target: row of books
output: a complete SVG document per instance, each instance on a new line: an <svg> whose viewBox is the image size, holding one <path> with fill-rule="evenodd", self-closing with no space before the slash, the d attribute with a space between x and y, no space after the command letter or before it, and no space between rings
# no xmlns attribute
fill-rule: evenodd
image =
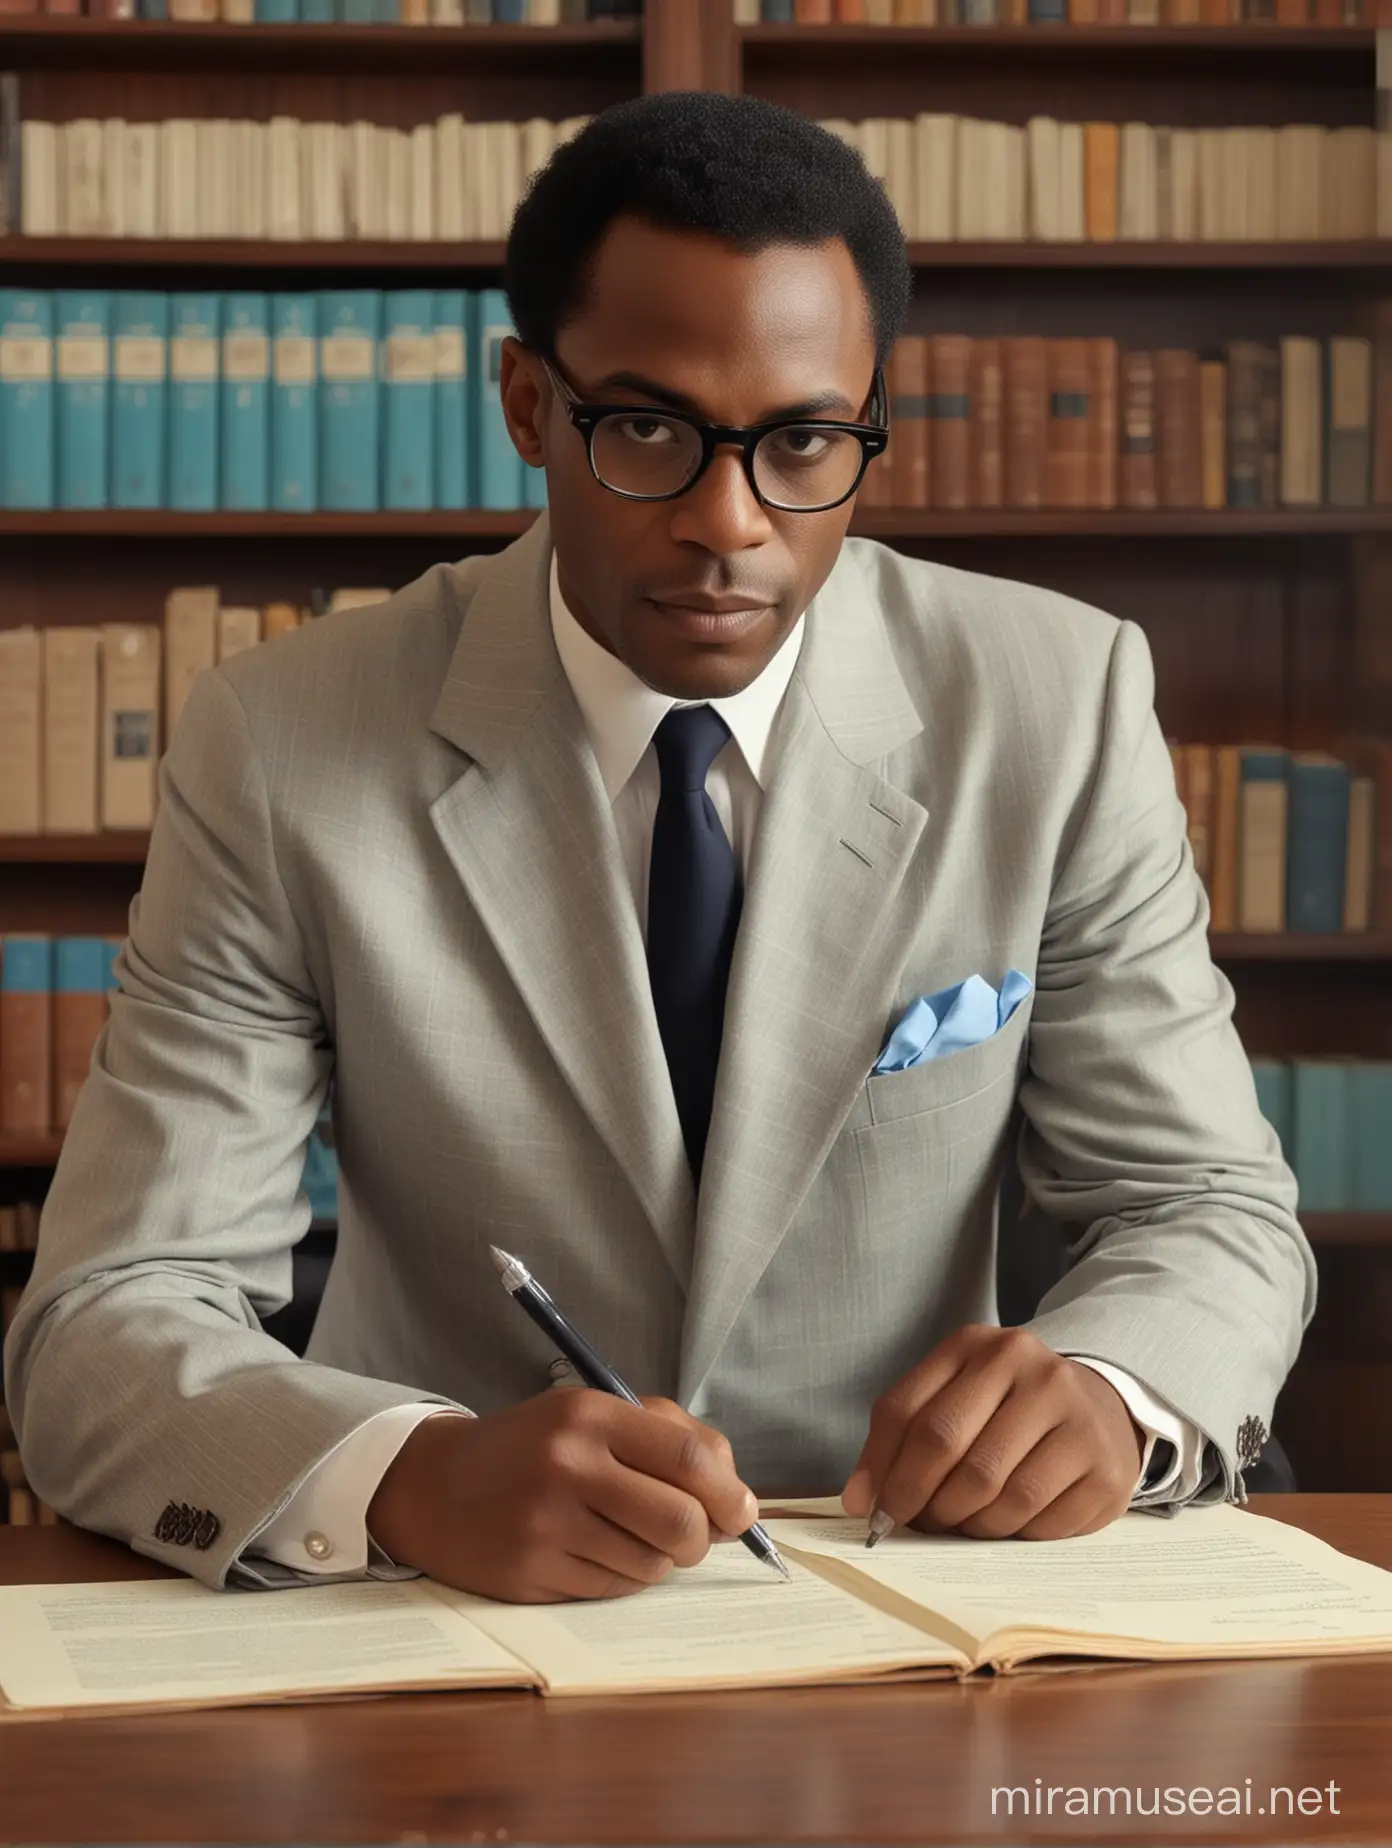
<svg viewBox="0 0 1392 1848"><path fill-rule="evenodd" d="M1392 926L1392 740L1367 739L1352 744L1341 758L1323 752L1292 752L1280 747L1170 743L1177 794L1186 811L1188 839L1195 866L1209 895L1213 932L1332 934Z"/></svg>
<svg viewBox="0 0 1392 1848"><path fill-rule="evenodd" d="M736 24L763 24L908 26L1109 25L1196 25L1219 27L1245 23L1275 23L1288 26L1392 25L1392 0L734 0Z"/></svg>
<svg viewBox="0 0 1392 1848"><path fill-rule="evenodd" d="M884 457L868 470L859 498L861 507L942 508L1164 508L1359 507L1392 503L1392 313L1388 340L1290 337L1277 345L1235 340L1215 359L1186 349L1126 350L1113 338L972 337L961 334L912 335L897 341L886 372L892 434Z"/></svg>
<svg viewBox="0 0 1392 1848"><path fill-rule="evenodd" d="M950 114L921 113L914 117L827 118L821 124L860 152L871 172L882 180L908 238L929 241L1151 242L1363 240L1392 232L1392 137L1368 127L1331 128L1303 122L1278 126L1193 128L1128 121L1071 122L1038 115L1022 126Z"/></svg>
<svg viewBox="0 0 1392 1848"><path fill-rule="evenodd" d="M0 0L0 16L36 13L186 22L340 24L387 24L451 26L501 24L522 24L539 27L583 24L640 15L643 0L42 0Z"/></svg>
<svg viewBox="0 0 1392 1848"><path fill-rule="evenodd" d="M1284 1153L1298 1180L1300 1209L1305 1212L1392 1211L1392 1062L1345 1059L1284 1061L1252 1059L1252 1067L1261 1111L1279 1135Z"/></svg>
<svg viewBox="0 0 1392 1848"><path fill-rule="evenodd" d="M0 290L0 509L152 508L297 512L536 507L545 504L545 474L522 463L508 435L499 392L499 351L512 326L502 291L336 290L300 294Z"/></svg>
<svg viewBox="0 0 1392 1848"><path fill-rule="evenodd" d="M49 1505L41 1501L27 1483L12 1426L4 1404L0 1399L0 1523L12 1525L57 1525L59 1517ZM0 1341L16 1313L20 1294L19 1286L0 1287Z"/></svg>
<svg viewBox="0 0 1392 1848"><path fill-rule="evenodd" d="M80 835L149 828L155 818L157 762L198 673L326 612L384 601L392 593L384 588L342 588L302 609L282 601L259 607L223 605L216 587L177 588L167 598L164 625L110 623L101 628L61 625L0 630L0 835Z"/></svg>
<svg viewBox="0 0 1392 1848"><path fill-rule="evenodd" d="M60 123L34 118L20 121L17 88L8 77L0 87L0 232L85 238L423 242L503 239L531 175L590 118L468 121L457 111L408 129L361 120L304 122L284 114L264 120L174 118L152 121L86 117Z"/></svg>
<svg viewBox="0 0 1392 1848"><path fill-rule="evenodd" d="M111 966L120 944L103 938L13 934L0 937L0 1133L45 1133L69 1126L78 1091L88 1075L93 1048L109 1011L108 993L116 985Z"/></svg>

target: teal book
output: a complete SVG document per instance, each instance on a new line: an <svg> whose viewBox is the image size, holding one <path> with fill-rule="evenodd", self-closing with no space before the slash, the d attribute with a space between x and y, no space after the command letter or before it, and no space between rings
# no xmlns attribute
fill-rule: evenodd
<svg viewBox="0 0 1392 1848"><path fill-rule="evenodd" d="M167 386L169 298L163 293L118 291L112 295L113 367L111 501L116 508L159 508L166 505L167 471Z"/></svg>
<svg viewBox="0 0 1392 1848"><path fill-rule="evenodd" d="M473 367L478 451L478 505L487 509L515 509L524 505L523 476L524 466L509 436L501 402L500 387L500 354L503 340L514 332L504 291L492 289L479 292L477 364Z"/></svg>
<svg viewBox="0 0 1392 1848"><path fill-rule="evenodd" d="M335 0L300 0L299 16L301 23L333 23L335 19Z"/></svg>
<svg viewBox="0 0 1392 1848"><path fill-rule="evenodd" d="M383 506L391 510L424 510L434 507L435 304L432 290L389 291L384 297L384 443Z"/></svg>
<svg viewBox="0 0 1392 1848"><path fill-rule="evenodd" d="M1350 780L1348 765L1323 755L1296 753L1290 759L1288 782L1286 929L1294 933L1336 933L1343 930Z"/></svg>
<svg viewBox="0 0 1392 1848"><path fill-rule="evenodd" d="M435 444L435 505L442 509L462 509L470 506L470 482L467 416L467 388L469 341L467 320L469 299L463 290L444 290L435 292L435 401L434 422Z"/></svg>
<svg viewBox="0 0 1392 1848"><path fill-rule="evenodd" d="M333 511L375 511L379 505L380 388L378 351L382 309L381 292L376 290L323 291L319 296L320 410L319 482L321 508Z"/></svg>
<svg viewBox="0 0 1392 1848"><path fill-rule="evenodd" d="M53 989L54 963L54 939L44 934L17 933L5 935L0 941L0 992L15 994L50 994Z"/></svg>
<svg viewBox="0 0 1392 1848"><path fill-rule="evenodd" d="M0 288L0 507L28 510L51 510L55 496L55 438L53 300L49 292Z"/></svg>
<svg viewBox="0 0 1392 1848"><path fill-rule="evenodd" d="M181 511L212 511L218 507L219 393L221 298L217 293L174 293L170 305L169 452L169 495L171 508Z"/></svg>
<svg viewBox="0 0 1392 1848"><path fill-rule="evenodd" d="M338 17L345 24L375 24L376 16L374 0L337 0Z"/></svg>
<svg viewBox="0 0 1392 1848"><path fill-rule="evenodd" d="M55 296L56 358L56 386L57 506L68 509L101 508L107 506L110 386L110 297L107 291L62 290Z"/></svg>
<svg viewBox="0 0 1392 1848"><path fill-rule="evenodd" d="M1361 1211L1392 1212L1392 1061L1370 1061L1353 1065L1350 1078L1352 1178L1350 1208Z"/></svg>
<svg viewBox="0 0 1392 1848"><path fill-rule="evenodd" d="M102 994L108 985L105 941L99 937L70 936L56 938L54 949L54 992L62 994Z"/></svg>
<svg viewBox="0 0 1392 1848"><path fill-rule="evenodd" d="M1299 1184L1300 1206L1303 1211L1335 1212L1348 1210L1351 1178L1349 1080L1352 1067L1349 1061L1296 1061L1294 1068L1293 1110L1294 1152L1291 1162Z"/></svg>
<svg viewBox="0 0 1392 1848"><path fill-rule="evenodd" d="M277 294L272 297L273 367L270 446L271 506L279 512L311 512L318 506L318 342L317 297L312 294Z"/></svg>
<svg viewBox="0 0 1392 1848"><path fill-rule="evenodd" d="M379 24L395 24L400 22L400 11L399 0L376 0L373 9L373 22Z"/></svg>
<svg viewBox="0 0 1392 1848"><path fill-rule="evenodd" d="M123 939L104 940L104 977L103 986L109 995L119 987L115 969L116 960L123 946Z"/></svg>
<svg viewBox="0 0 1392 1848"><path fill-rule="evenodd" d="M263 293L235 293L224 296L221 347L220 431L220 496L223 509L262 512L269 507L270 452L270 376L269 297Z"/></svg>
<svg viewBox="0 0 1392 1848"><path fill-rule="evenodd" d="M255 23L296 23L299 18L299 7L298 0L255 0Z"/></svg>
<svg viewBox="0 0 1392 1848"><path fill-rule="evenodd" d="M1292 1066L1287 1062L1253 1057L1251 1065L1259 1107L1263 1116L1276 1131L1285 1157L1290 1163L1293 1151L1293 1095Z"/></svg>

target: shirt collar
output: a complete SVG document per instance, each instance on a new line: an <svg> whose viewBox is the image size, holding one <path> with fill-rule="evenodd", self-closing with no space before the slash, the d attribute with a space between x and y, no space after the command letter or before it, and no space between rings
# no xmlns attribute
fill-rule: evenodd
<svg viewBox="0 0 1392 1848"><path fill-rule="evenodd" d="M650 688L582 628L561 596L554 550L550 570L550 610L552 631L561 662L582 714L611 803L628 783L666 713L677 705L708 703L723 718L761 790L764 786L767 754L773 724L798 659L805 630L805 615L800 617L772 659L752 683L736 695L703 702L683 701Z"/></svg>

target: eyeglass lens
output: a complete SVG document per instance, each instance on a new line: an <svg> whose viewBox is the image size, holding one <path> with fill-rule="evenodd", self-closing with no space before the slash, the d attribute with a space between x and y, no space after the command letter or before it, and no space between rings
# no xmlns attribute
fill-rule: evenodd
<svg viewBox="0 0 1392 1848"><path fill-rule="evenodd" d="M702 454L701 435L690 425L655 412L637 411L602 417L594 427L592 452L595 471L603 484L621 493L645 498L678 493L699 471ZM772 504L789 508L811 509L835 503L849 492L861 465L861 445L855 436L811 424L787 426L765 433L754 449L754 474L760 493Z"/></svg>

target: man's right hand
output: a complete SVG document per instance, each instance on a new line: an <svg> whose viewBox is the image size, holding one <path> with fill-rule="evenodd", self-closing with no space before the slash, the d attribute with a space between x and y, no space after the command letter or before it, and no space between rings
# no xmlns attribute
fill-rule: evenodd
<svg viewBox="0 0 1392 1848"><path fill-rule="evenodd" d="M728 1440L667 1399L645 1399L640 1407L608 1394L587 1390L548 1391L487 1417L434 1416L414 1429L380 1483L368 1509L367 1530L392 1559L453 1587L509 1602L538 1603L628 1596L705 1557L712 1542L741 1533L757 1520L757 1501L737 1476Z"/></svg>

